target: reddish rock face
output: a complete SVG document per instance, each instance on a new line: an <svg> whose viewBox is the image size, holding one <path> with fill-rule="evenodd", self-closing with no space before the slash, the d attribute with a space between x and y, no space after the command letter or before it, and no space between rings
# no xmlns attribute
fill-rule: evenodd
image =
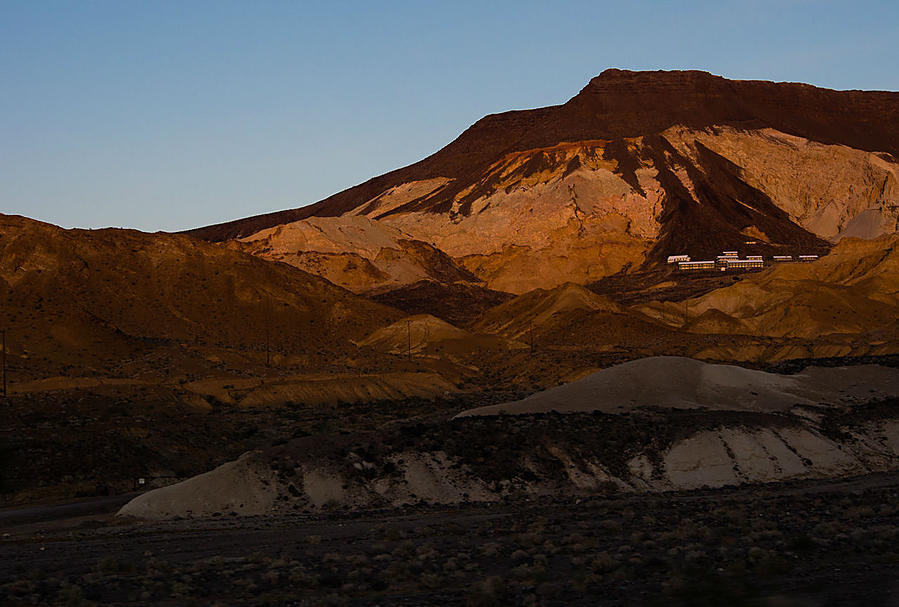
<svg viewBox="0 0 899 607"><path fill-rule="evenodd" d="M610 69L591 80L584 89L564 105L489 115L478 121L447 146L422 161L375 178L307 207L267 214L190 231L195 235L206 240L224 240L254 233L261 229L308 217L342 215L397 184L448 176L458 182L482 172L506 153L568 142L595 139L610 140L656 134L676 124L698 128L721 125L756 128L767 127L823 143L840 144L863 150L899 156L899 93L876 91L835 91L798 83L729 80L700 71L672 71L638 72ZM444 210L454 188L448 188L442 195L419 201L416 210Z"/></svg>
<svg viewBox="0 0 899 607"><path fill-rule="evenodd" d="M271 227L314 216L362 215L384 222L448 253L493 288L520 293L535 287L550 288L567 281L585 282L629 268L660 262L671 253L707 257L750 240L760 242L754 253L823 253L844 234L894 232L899 201L899 93L826 90L803 84L729 80L699 71L635 72L607 69L564 105L485 116L439 152L417 163L373 179L310 206L193 230L192 235L213 241L245 237Z"/></svg>

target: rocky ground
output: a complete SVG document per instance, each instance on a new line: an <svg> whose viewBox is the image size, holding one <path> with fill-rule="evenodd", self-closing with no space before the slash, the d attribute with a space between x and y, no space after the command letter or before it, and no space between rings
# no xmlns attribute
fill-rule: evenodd
<svg viewBox="0 0 899 607"><path fill-rule="evenodd" d="M899 564L899 474L893 473L835 481L815 481L662 494L523 501L450 507L412 506L399 510L240 518L226 515L201 520L142 523L112 518L111 513L11 525L9 513L0 513L0 602L6 605L470 605L794 605L894 605Z"/></svg>

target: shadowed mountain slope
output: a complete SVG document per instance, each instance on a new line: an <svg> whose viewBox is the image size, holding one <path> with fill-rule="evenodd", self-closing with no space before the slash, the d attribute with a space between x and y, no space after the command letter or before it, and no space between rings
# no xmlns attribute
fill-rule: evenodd
<svg viewBox="0 0 899 607"><path fill-rule="evenodd" d="M22 375L30 372L40 376L70 368L107 370L136 357L149 360L159 348L252 351L274 350L325 360L355 348L349 343L402 316L398 311L367 301L326 281L284 264L274 263L180 235L149 234L128 230L67 230L21 217L0 216L0 321L9 331L10 356Z"/></svg>

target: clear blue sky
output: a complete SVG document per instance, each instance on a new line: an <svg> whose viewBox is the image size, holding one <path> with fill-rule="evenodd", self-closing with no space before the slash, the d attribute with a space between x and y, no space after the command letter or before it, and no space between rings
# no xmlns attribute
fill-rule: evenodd
<svg viewBox="0 0 899 607"><path fill-rule="evenodd" d="M899 3L894 1L760 0L694 2L598 1L359 2L325 1L104 1L0 0L0 212L22 214L68 227L126 226L150 231L183 229L311 203L376 175L416 161L442 147L485 113L563 103L604 68L651 69L701 69L732 78L801 81L832 88L899 90Z"/></svg>

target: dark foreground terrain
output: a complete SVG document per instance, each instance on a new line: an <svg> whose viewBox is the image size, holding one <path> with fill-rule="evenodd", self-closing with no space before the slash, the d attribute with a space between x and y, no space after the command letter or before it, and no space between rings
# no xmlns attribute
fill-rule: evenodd
<svg viewBox="0 0 899 607"><path fill-rule="evenodd" d="M895 605L899 583L899 472L838 481L821 481L666 494L439 507L422 506L390 511L246 518L218 517L206 520L147 523L114 519L112 502L53 512L0 512L0 605L542 605Z"/></svg>

